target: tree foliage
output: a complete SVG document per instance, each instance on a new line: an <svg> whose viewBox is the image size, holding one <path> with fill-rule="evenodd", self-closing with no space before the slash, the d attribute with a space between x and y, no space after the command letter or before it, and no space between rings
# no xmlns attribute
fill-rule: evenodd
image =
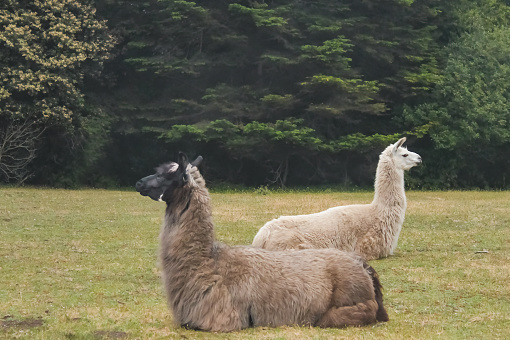
<svg viewBox="0 0 510 340"><path fill-rule="evenodd" d="M122 101L114 110L118 125L118 135L132 135L135 141L143 133L162 136L159 140L170 148L184 146L198 152L207 151L211 158L220 156L235 160L246 159L246 155L270 165L258 170L266 174L291 159L296 163L308 163L313 168L324 166L312 183L347 177L334 170L338 162L347 162L353 153L366 154L382 146L371 136L387 136L386 141L405 131L393 119L393 109L430 87L436 73L434 24L437 14L434 0L417 3L390 0L384 1L300 1L290 0L275 2L165 0L140 2L123 13L142 10L143 15L128 15L128 20L113 13L109 20L111 27L115 27L124 42L116 60L123 64L124 72L107 98L98 94L102 101ZM288 175L296 181L310 182L306 174L301 177L297 168ZM233 175L222 179L244 181L237 171L232 171ZM217 124L224 126L221 134L216 130ZM220 179L225 172L217 171ZM185 130L192 134L179 134ZM347 142L359 139L360 143ZM326 161L318 161L322 155Z"/></svg>
<svg viewBox="0 0 510 340"><path fill-rule="evenodd" d="M128 186L151 164L167 160L177 150L204 154L208 179L256 185L273 182L281 186L323 183L371 185L379 151L405 134L415 150L424 155L424 166L413 171L418 177L406 183L436 187L506 187L509 135L508 88L509 58L509 9L504 0L420 0L344 0L218 1L192 0L105 0L23 1L5 0L0 5L0 122L3 126L17 119L27 120L46 130L37 145L42 147L34 182L66 185L116 182Z"/></svg>
<svg viewBox="0 0 510 340"><path fill-rule="evenodd" d="M83 116L90 114L83 91L84 79L98 75L102 64L108 57L108 53L114 43L106 28L105 23L96 18L95 9L90 2L75 0L45 0L25 1L5 0L0 3L0 122L6 126L16 125L18 121L23 121L37 129L49 131L61 137L47 136L38 146L45 145L52 149L52 140L60 143L65 139L73 139L73 143L79 142L74 135L82 135L85 129ZM55 160L66 153L69 157L68 151L62 148L57 152L52 152L51 159ZM49 162L46 158L46 164L51 166Z"/></svg>
<svg viewBox="0 0 510 340"><path fill-rule="evenodd" d="M84 104L83 95L80 88L84 74L97 73L97 63L106 60L112 41L105 31L104 22L100 22L94 17L95 9L91 6L75 0L35 1L31 2L6 0L0 6L0 101L2 114L16 117L31 118L38 121L50 121L56 124L68 124Z"/></svg>
<svg viewBox="0 0 510 340"><path fill-rule="evenodd" d="M509 9L504 3L497 1L463 2L454 14L463 19L457 21L458 36L444 48L445 63L441 77L427 102L407 111L405 117L415 125L433 121L434 125L430 132L430 137L439 155L433 155L437 160L429 176L435 177L445 185L454 187L461 186L486 187L505 186L505 174L510 164L507 160L507 150L510 145L510 111L509 107L510 93L510 24Z"/></svg>

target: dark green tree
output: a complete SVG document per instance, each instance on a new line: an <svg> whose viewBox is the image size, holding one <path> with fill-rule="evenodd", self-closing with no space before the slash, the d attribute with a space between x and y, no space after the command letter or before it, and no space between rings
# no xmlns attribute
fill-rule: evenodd
<svg viewBox="0 0 510 340"><path fill-rule="evenodd" d="M282 184L289 179L292 183L344 179L352 176L335 168L352 168L346 162L359 162L403 131L403 127L393 120L394 109L430 87L437 72L434 54L436 50L436 1L303 1L291 0L274 2L236 1L201 1L166 0L133 3L119 1L99 3L100 11L118 31L121 41L115 63L108 66L117 83L97 99L113 109L117 122L116 134L123 145L145 145L145 149L156 150L162 141L169 148L185 148L190 151L203 152L210 158L230 159L232 169L224 171L219 164L210 164L219 178L233 180L253 177L254 172L261 173ZM230 134L216 132L217 125L231 124L228 129L237 131L234 146ZM159 135L163 137L150 147L142 139L149 139ZM181 126L200 134L185 134L179 139ZM124 4L121 16L111 9L115 6ZM286 135L294 130L294 139L278 138L279 134ZM311 172L302 172L299 164L308 164ZM121 103L114 107L109 102Z"/></svg>
<svg viewBox="0 0 510 340"><path fill-rule="evenodd" d="M502 1L465 1L451 14L458 16L456 29L450 32L457 32L458 36L452 35L452 42L447 45L444 51L445 61L443 73L427 102L406 111L405 118L413 124L431 123L430 136L435 151L430 155L435 166L428 168L429 185L446 187L507 187L506 178L509 174L508 150L510 146L510 111L509 107L510 93L510 27L509 7Z"/></svg>

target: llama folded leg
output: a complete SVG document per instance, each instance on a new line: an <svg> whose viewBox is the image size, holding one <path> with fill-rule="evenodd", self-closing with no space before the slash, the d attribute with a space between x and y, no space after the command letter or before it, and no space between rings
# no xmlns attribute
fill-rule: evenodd
<svg viewBox="0 0 510 340"><path fill-rule="evenodd" d="M250 323L250 315L245 308L241 313L240 309L235 307L231 299L230 294L224 286L219 284L202 291L198 294L193 294L188 303L182 303L178 305L182 308L185 315L185 320L191 320L182 322L182 324L190 328L207 331L218 332L229 332L238 330L249 327Z"/></svg>
<svg viewBox="0 0 510 340"><path fill-rule="evenodd" d="M379 306L375 300L370 300L363 303L359 303L355 305L351 306L332 307L320 318L316 324L317 326L325 328L336 327L355 326L364 325L376 322L376 314Z"/></svg>

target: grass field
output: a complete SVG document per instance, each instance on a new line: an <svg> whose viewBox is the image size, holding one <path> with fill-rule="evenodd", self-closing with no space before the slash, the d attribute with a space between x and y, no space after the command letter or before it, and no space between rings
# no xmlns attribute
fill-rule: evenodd
<svg viewBox="0 0 510 340"><path fill-rule="evenodd" d="M174 326L161 289L157 261L158 236L164 205L129 191L80 190L76 191L0 187L0 338L39 339L368 339L510 339L510 192L408 192L408 208L396 255L370 263L381 275L390 322L361 328L321 329L304 327L258 328L225 334L213 334L182 329ZM212 193L217 238L228 244L249 244L259 227L265 222L282 214L298 214L316 212L337 205L371 202L372 193L309 193Z"/></svg>

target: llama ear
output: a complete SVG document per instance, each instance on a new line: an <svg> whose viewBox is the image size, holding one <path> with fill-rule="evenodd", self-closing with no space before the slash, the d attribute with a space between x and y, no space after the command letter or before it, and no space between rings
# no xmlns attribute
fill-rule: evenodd
<svg viewBox="0 0 510 340"><path fill-rule="evenodd" d="M178 162L179 168L183 171L185 171L189 163L188 158L186 154L182 152L179 152L178 157Z"/></svg>
<svg viewBox="0 0 510 340"><path fill-rule="evenodd" d="M394 144L393 151L393 153L396 153L398 149L398 148L402 146L406 140L406 137L404 137L400 139Z"/></svg>
<svg viewBox="0 0 510 340"><path fill-rule="evenodd" d="M200 165L203 159L203 157L199 155L191 164L192 166L197 167Z"/></svg>

